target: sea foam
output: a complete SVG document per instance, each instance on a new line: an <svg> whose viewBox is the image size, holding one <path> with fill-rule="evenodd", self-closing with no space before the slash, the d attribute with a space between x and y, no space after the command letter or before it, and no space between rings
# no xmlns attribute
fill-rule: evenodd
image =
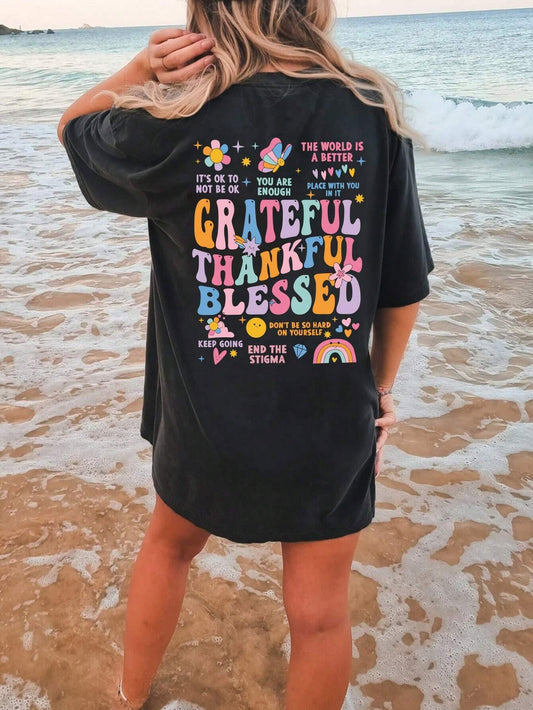
<svg viewBox="0 0 533 710"><path fill-rule="evenodd" d="M498 103L465 98L446 97L431 89L418 89L405 93L406 117L409 123L424 135L433 149L447 152L526 148L533 147L533 102L520 102Z"/></svg>

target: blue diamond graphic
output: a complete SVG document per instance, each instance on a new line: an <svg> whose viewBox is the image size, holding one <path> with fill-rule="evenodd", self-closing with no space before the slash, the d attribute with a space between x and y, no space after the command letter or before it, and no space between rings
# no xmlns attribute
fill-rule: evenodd
<svg viewBox="0 0 533 710"><path fill-rule="evenodd" d="M299 359L304 355L305 355L307 351L307 347L305 345L301 344L295 344L293 347L295 353L297 358Z"/></svg>

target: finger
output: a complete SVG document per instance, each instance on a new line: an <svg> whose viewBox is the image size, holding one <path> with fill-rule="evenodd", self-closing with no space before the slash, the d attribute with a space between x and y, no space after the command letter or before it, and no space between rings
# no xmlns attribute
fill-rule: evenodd
<svg viewBox="0 0 533 710"><path fill-rule="evenodd" d="M206 39L206 35L201 33L190 33L176 38L170 38L160 43L154 45L151 49L155 57L159 57L166 56L176 51L180 51L189 46L202 41Z"/></svg>
<svg viewBox="0 0 533 710"><path fill-rule="evenodd" d="M376 477L380 475L381 471L383 454L383 450L382 450L377 453L375 461L375 473Z"/></svg>
<svg viewBox="0 0 533 710"><path fill-rule="evenodd" d="M208 66L215 63L216 59L213 55L209 55L200 59L185 67L168 72L164 72L164 79L160 79L162 83L176 83L185 81L189 78L199 73Z"/></svg>
<svg viewBox="0 0 533 710"><path fill-rule="evenodd" d="M191 32L188 30L184 30L180 28L166 28L154 31L150 36L149 40L149 44L158 44L167 40L183 36L184 34L188 34Z"/></svg>
<svg viewBox="0 0 533 710"><path fill-rule="evenodd" d="M375 422L376 426L393 426L397 422L396 417L394 413L390 413L376 419Z"/></svg>
<svg viewBox="0 0 533 710"><path fill-rule="evenodd" d="M388 438L388 433L386 429L381 429L376 441L376 449L379 450L383 447L386 442L387 436Z"/></svg>
<svg viewBox="0 0 533 710"><path fill-rule="evenodd" d="M164 63L166 68L173 69L183 68L194 60L201 56L210 53L214 45L214 40L205 39L190 46L172 53L164 57Z"/></svg>

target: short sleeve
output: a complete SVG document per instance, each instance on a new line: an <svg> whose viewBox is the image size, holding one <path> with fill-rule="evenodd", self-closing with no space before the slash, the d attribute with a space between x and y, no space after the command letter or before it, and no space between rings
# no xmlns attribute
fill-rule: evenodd
<svg viewBox="0 0 533 710"><path fill-rule="evenodd" d="M75 117L66 123L63 133L63 143L82 194L90 205L98 209L138 217L149 217L147 194L139 187L139 176L144 174L146 166L139 158L125 152L117 141L113 125L114 109L110 109Z"/></svg>
<svg viewBox="0 0 533 710"><path fill-rule="evenodd" d="M390 170L386 212L386 221L380 286L377 307L399 307L418 302L427 296L430 291L428 275L433 269L434 265L421 210L417 188L412 140L393 133L396 138L392 149L394 154Z"/></svg>

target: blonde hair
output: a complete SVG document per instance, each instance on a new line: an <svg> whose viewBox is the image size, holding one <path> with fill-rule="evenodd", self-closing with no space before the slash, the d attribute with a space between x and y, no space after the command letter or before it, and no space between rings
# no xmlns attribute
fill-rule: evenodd
<svg viewBox="0 0 533 710"><path fill-rule="evenodd" d="M191 116L198 112L206 102L218 96L231 86L252 76L269 64L286 75L298 78L332 79L349 88L363 103L384 109L388 117L391 128L397 133L421 144L427 152L428 145L423 135L407 124L404 114L404 98L401 89L393 80L377 70L345 57L330 37L336 18L334 0L187 0L187 28L193 32L202 32L216 39L216 44L211 51L217 60L200 73L179 84L166 85L152 80L141 86L130 87L125 94L112 93L115 106L130 109L142 108L157 118L171 119ZM288 62L313 65L312 70L291 70L283 65Z"/></svg>

